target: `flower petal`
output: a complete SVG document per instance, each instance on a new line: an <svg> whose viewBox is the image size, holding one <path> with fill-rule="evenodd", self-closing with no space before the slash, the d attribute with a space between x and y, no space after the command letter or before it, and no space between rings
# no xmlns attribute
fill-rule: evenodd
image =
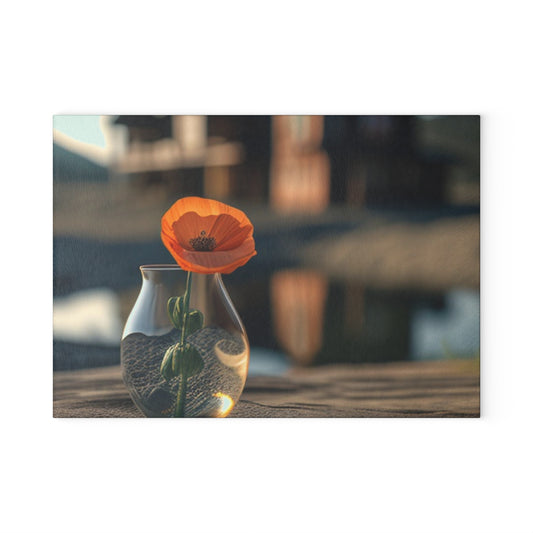
<svg viewBox="0 0 533 533"><path fill-rule="evenodd" d="M199 273L219 273L228 274L232 272L237 268L247 263L249 259L257 254L253 238L249 237L236 249L228 251L199 252L186 250L178 246L174 246L170 250L174 258L183 269L193 271Z"/></svg>
<svg viewBox="0 0 533 533"><path fill-rule="evenodd" d="M211 236L211 229L216 222L218 216L214 215L203 217L194 212L188 212L172 223L172 230L177 240L182 247L189 250L194 250L189 241L199 236L203 230L208 236Z"/></svg>
<svg viewBox="0 0 533 533"><path fill-rule="evenodd" d="M241 226L233 216L225 214L202 217L193 212L187 212L172 224L172 230L177 240L182 247L189 250L193 250L189 240L199 237L203 231L209 237L214 237L217 251L229 250L238 247L253 231L253 227L250 225Z"/></svg>
<svg viewBox="0 0 533 533"><path fill-rule="evenodd" d="M188 212L194 212L203 217L211 215L218 215L225 214L233 216L240 224L251 224L245 213L238 209L214 200L196 197L184 197L175 202L163 216L162 220L162 224L166 222L170 226L175 221Z"/></svg>
<svg viewBox="0 0 533 533"><path fill-rule="evenodd" d="M186 270L202 273L231 273L238 267L243 265L252 257L256 255L252 224L243 212L220 202L196 197L179 199L165 214L162 218L161 227L161 239L179 265ZM195 251L191 245L189 240L199 237L202 232L216 240L216 248L212 251Z"/></svg>
<svg viewBox="0 0 533 533"><path fill-rule="evenodd" d="M231 215L221 214L217 218L210 231L210 236L215 238L216 242L216 251L224 251L236 248L242 244L247 237L252 235L253 231L253 226L249 223L240 222Z"/></svg>

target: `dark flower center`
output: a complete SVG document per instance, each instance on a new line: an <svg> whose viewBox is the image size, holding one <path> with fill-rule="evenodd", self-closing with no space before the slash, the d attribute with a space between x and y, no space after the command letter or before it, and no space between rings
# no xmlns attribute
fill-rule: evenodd
<svg viewBox="0 0 533 533"><path fill-rule="evenodd" d="M205 231L201 231L200 235L198 237L190 239L189 243L195 251L212 251L216 246L216 239L213 237L207 237Z"/></svg>

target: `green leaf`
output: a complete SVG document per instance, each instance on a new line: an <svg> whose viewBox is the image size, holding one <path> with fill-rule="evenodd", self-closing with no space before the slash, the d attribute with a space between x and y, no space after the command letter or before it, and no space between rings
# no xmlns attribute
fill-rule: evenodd
<svg viewBox="0 0 533 533"><path fill-rule="evenodd" d="M172 358L172 370L175 375L179 375L186 379L200 373L204 366L204 363L199 353L194 347L188 343L182 346L177 345Z"/></svg>
<svg viewBox="0 0 533 533"><path fill-rule="evenodd" d="M181 324L181 314L179 311L179 297L173 297L168 299L167 306L167 312L169 317L175 328L179 329Z"/></svg>
<svg viewBox="0 0 533 533"><path fill-rule="evenodd" d="M174 297L168 299L167 306L167 310L169 318L176 329L182 330L185 316L184 309L184 296ZM202 328L204 323L204 317L200 310L192 309L188 313L185 334L185 338Z"/></svg>
<svg viewBox="0 0 533 533"><path fill-rule="evenodd" d="M181 329L183 325L185 315L184 310L184 296L173 297L168 300L167 307L168 316L176 329ZM191 309L188 314L187 327L185 332L186 336L202 328L204 320L203 315L199 310Z"/></svg>
<svg viewBox="0 0 533 533"><path fill-rule="evenodd" d="M177 346L175 345L168 348L163 358L160 368L160 372L164 379L169 380L175 376L172 370L172 363L174 350Z"/></svg>
<svg viewBox="0 0 533 533"><path fill-rule="evenodd" d="M171 317L172 318L175 305L176 305L177 297L172 297L168 299L167 304L167 310L169 317Z"/></svg>
<svg viewBox="0 0 533 533"><path fill-rule="evenodd" d="M198 310L193 310L187 314L188 316L186 328L186 337L195 332L203 328L204 319L203 314Z"/></svg>
<svg viewBox="0 0 533 533"><path fill-rule="evenodd" d="M178 330L182 327L184 315L183 310L184 312L184 297L180 295L176 300L172 318L175 325Z"/></svg>

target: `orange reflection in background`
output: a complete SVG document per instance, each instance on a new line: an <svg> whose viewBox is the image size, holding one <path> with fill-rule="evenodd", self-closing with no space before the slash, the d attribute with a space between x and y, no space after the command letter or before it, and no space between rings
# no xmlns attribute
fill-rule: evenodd
<svg viewBox="0 0 533 533"><path fill-rule="evenodd" d="M330 171L329 158L321 146L323 136L324 116L273 116L272 121L272 151L270 193L270 203L276 209L287 212L321 212L327 208L330 198Z"/></svg>
<svg viewBox="0 0 533 533"><path fill-rule="evenodd" d="M271 279L271 294L274 331L279 342L285 351L299 364L307 364L311 363L322 346L325 309L326 300L328 291L328 283L326 277L317 272L308 270L299 269L297 270L286 270L275 273Z"/></svg>

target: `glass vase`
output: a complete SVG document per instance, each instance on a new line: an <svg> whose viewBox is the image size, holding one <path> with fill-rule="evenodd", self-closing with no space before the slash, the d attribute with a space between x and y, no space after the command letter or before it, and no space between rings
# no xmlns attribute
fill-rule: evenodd
<svg viewBox="0 0 533 533"><path fill-rule="evenodd" d="M188 273L176 265L146 265L140 267L142 278L141 290L125 325L121 343L121 361L123 380L136 406L148 417L226 417L239 399L247 376L250 350L246 332L226 290L220 274L207 274Z"/></svg>

